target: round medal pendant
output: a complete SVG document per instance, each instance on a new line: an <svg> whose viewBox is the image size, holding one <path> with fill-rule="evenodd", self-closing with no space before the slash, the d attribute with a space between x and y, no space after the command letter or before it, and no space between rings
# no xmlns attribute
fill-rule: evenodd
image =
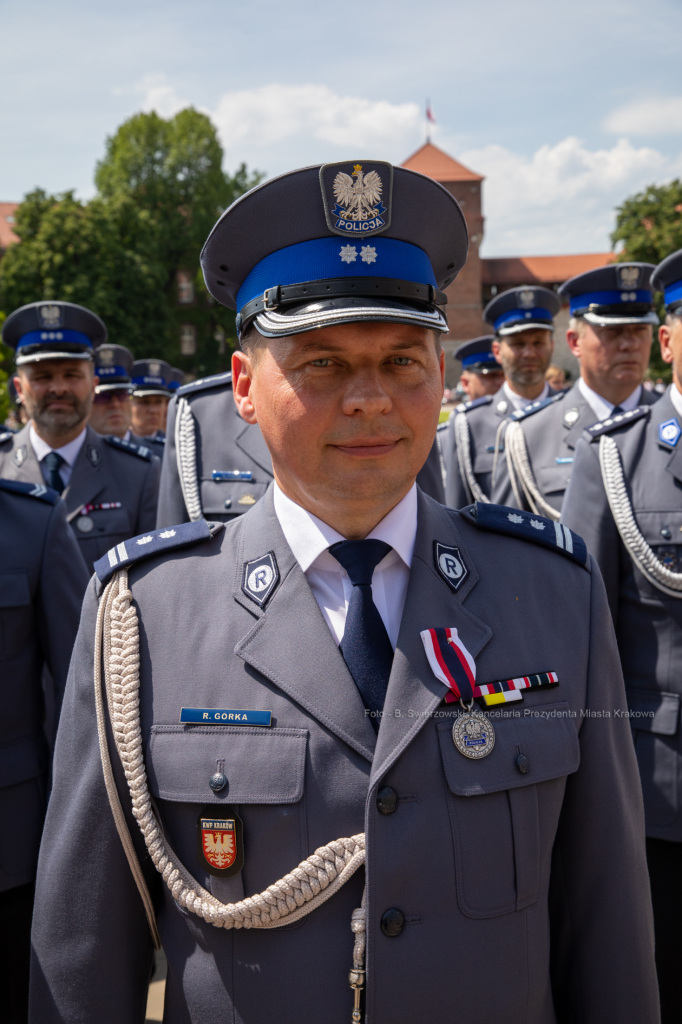
<svg viewBox="0 0 682 1024"><path fill-rule="evenodd" d="M491 753L495 743L495 733L491 722L484 714L477 710L472 710L473 700L467 709L459 716L453 725L452 732L453 741L458 750L465 756L472 759L480 759Z"/></svg>
<svg viewBox="0 0 682 1024"><path fill-rule="evenodd" d="M81 515L76 521L77 528L83 533L90 533L94 528L94 521L89 515Z"/></svg>

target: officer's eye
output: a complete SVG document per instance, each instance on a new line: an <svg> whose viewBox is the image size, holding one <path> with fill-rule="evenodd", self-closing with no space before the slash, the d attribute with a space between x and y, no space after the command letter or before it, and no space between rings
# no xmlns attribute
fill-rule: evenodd
<svg viewBox="0 0 682 1024"><path fill-rule="evenodd" d="M406 366L411 364L414 361L408 357L395 357L393 360L394 364L400 366Z"/></svg>
<svg viewBox="0 0 682 1024"><path fill-rule="evenodd" d="M329 358L321 358L316 360L311 361L311 365L317 367L321 367L323 368L331 365L333 361Z"/></svg>

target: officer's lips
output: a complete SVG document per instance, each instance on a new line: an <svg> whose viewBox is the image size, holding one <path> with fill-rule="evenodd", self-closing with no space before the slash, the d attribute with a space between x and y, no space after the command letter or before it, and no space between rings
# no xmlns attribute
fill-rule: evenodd
<svg viewBox="0 0 682 1024"><path fill-rule="evenodd" d="M380 442L375 440L343 445L343 444L331 445L341 452L356 458L376 458L390 453L399 445L399 439L394 441L384 441Z"/></svg>

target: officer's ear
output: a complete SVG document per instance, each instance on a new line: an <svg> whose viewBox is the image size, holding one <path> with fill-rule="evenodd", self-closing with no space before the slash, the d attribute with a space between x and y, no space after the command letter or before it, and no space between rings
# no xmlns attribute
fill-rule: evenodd
<svg viewBox="0 0 682 1024"><path fill-rule="evenodd" d="M234 352L231 359L233 397L240 416L248 423L253 424L257 422L251 391L255 363L252 352L239 350Z"/></svg>
<svg viewBox="0 0 682 1024"><path fill-rule="evenodd" d="M491 348L492 353L497 362L501 365L501 359L500 355L501 351L501 343L497 338L492 341Z"/></svg>
<svg viewBox="0 0 682 1024"><path fill-rule="evenodd" d="M673 350L671 345L672 339L672 328L667 322L659 327L658 335L661 353L663 361L668 364L672 364L674 360Z"/></svg>

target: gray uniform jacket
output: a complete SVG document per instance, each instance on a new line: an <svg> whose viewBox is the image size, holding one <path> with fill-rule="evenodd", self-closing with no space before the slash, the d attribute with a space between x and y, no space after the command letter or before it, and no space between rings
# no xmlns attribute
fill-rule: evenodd
<svg viewBox="0 0 682 1024"><path fill-rule="evenodd" d="M165 451L166 437L155 437L139 436L131 432L130 440L136 444L143 447L148 447L162 462Z"/></svg>
<svg viewBox="0 0 682 1024"><path fill-rule="evenodd" d="M231 373L224 373L182 386L168 407L167 456L163 461L157 517L158 528L199 519L202 515L211 520L225 522L249 510L264 494L273 478L271 457L258 425L247 424L238 413L233 397ZM418 478L419 485L437 501L444 502L443 464L438 445L435 439L429 456Z"/></svg>
<svg viewBox="0 0 682 1024"><path fill-rule="evenodd" d="M454 411L448 422L446 477L446 505L459 510L472 502L475 498L460 465L455 420L457 416L465 416L469 432L471 466L476 482L486 496L490 498L496 440L501 426L513 408L502 391L493 396L487 396L464 403ZM502 452L498 457L498 466L504 457Z"/></svg>
<svg viewBox="0 0 682 1024"><path fill-rule="evenodd" d="M140 622L141 729L149 784L169 842L193 877L224 901L263 891L321 844L365 831L367 846L367 1019L375 1024L477 1020L490 1024L571 1022L653 1024L659 1019L640 789L627 719L585 716L585 710L624 709L622 674L600 574L558 553L556 538L582 545L544 520L539 527L500 516L506 535L480 529L474 517L449 510L419 492L417 535L407 595L380 730L375 736L356 686L276 518L271 489L253 510L196 547L168 550L131 566L129 581ZM41 853L34 921L31 1023L143 1024L152 947L141 902L113 822L104 786L95 721L92 664L99 585L95 577L87 594L57 741L54 784ZM114 749L119 793L156 903L161 937L168 959L165 1024L209 1021L348 1024L353 1000L347 981L353 938L348 923L362 896L363 871L301 922L276 931L218 929L177 905L144 851ZM420 630L454 625L477 663L480 683L548 670L558 673L558 689L531 691L517 708L494 719L496 747L480 762L463 757L453 745L445 685L437 680L425 656ZM197 839L198 816L227 799L243 817L245 861L239 876L220 880L206 873ZM181 707L272 710L271 729L179 725ZM279 571L264 610L247 594L245 566L271 552ZM455 592L437 567L434 541L456 550L460 571ZM381 928L382 915L392 907L406 915L401 933L390 937ZM155 544L173 546L198 523L158 532ZM393 787L397 803L381 814L376 796L382 787ZM217 794L208 785L219 759L229 783ZM531 764L526 774L516 764L521 751Z"/></svg>
<svg viewBox="0 0 682 1024"><path fill-rule="evenodd" d="M575 448L584 430L595 424L598 419L576 382L571 388L545 400L538 409L523 410L512 419L520 424L528 453L530 468L540 493L552 508L560 513L566 489L572 473ZM511 482L506 457L499 459L492 495L493 503L532 510L522 487L518 486L521 502L517 501ZM659 396L642 388L640 404L653 405Z"/></svg>
<svg viewBox="0 0 682 1024"><path fill-rule="evenodd" d="M160 463L150 450L119 439L99 435L88 425L85 440L77 457L69 483L62 495L67 511L67 517L73 529L88 570L110 548L121 541L154 528L159 485ZM31 444L28 425L17 433L0 442L0 476L26 482L44 484L42 471ZM81 510L89 504L104 505L110 503L120 503L120 507L105 509L97 508L81 516Z"/></svg>
<svg viewBox="0 0 682 1024"><path fill-rule="evenodd" d="M561 521L581 533L599 564L603 576L615 624L644 794L647 833L653 837L682 842L682 730L680 726L680 702L682 698L682 590L677 597L664 594L640 571L621 538L608 501L600 466L601 437L605 435L617 445L629 500L639 532L660 563L675 574L682 571L682 444L673 445L661 440L658 429L669 420L680 420L667 393L653 407L643 407L608 427L595 426L577 443L573 475L565 498Z"/></svg>
<svg viewBox="0 0 682 1024"><path fill-rule="evenodd" d="M88 576L77 544L67 524L64 504L50 488L0 480L0 775L0 892L34 880L46 803L49 748L45 731L44 682L52 687L51 701L57 714L61 703Z"/></svg>

